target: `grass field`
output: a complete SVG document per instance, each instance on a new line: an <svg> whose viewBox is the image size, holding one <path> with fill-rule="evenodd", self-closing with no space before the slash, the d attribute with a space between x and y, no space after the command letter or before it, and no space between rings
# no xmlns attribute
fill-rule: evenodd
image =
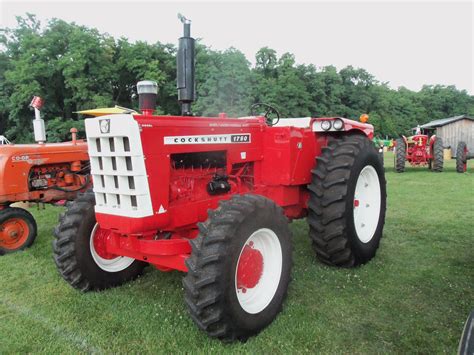
<svg viewBox="0 0 474 355"><path fill-rule="evenodd" d="M442 174L436 174L424 169L409 169L403 174L393 173L392 158L389 152L386 157L388 189L388 210L384 234L378 254L370 264L351 270L330 268L317 263L311 250L305 220L292 223L295 244L293 278L284 310L272 325L245 343L224 344L210 339L196 328L188 315L183 301L182 274L177 272L163 273L150 268L141 279L118 288L98 293L82 294L68 286L57 273L51 255L52 229L62 208L50 207L43 211L32 210L39 224L39 236L35 245L25 252L0 257L0 353L44 352L49 353L114 353L201 352L296 353L307 352L330 353L455 353L465 319L474 305L474 161L467 174L456 174L452 160Z"/></svg>

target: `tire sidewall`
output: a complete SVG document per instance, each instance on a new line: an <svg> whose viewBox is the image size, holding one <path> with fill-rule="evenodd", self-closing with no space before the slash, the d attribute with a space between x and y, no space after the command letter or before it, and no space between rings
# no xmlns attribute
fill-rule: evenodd
<svg viewBox="0 0 474 355"><path fill-rule="evenodd" d="M351 244L351 248L356 256L356 259L361 260L362 263L372 258L375 254L381 239L383 230L385 216L386 202L386 189L383 168L374 149L362 149L355 159L348 182L348 191L346 199L346 222L347 234ZM372 166L376 171L379 181L381 203L380 207L378 225L372 238L368 243L363 243L359 238L356 231L354 220L354 200L356 185L362 169L369 165Z"/></svg>
<svg viewBox="0 0 474 355"><path fill-rule="evenodd" d="M290 279L291 267L291 258L292 248L289 228L286 219L283 215L277 217L270 211L257 208L255 213L249 217L248 215L236 230L230 246L230 253L226 267L226 276L224 279L225 301L230 310L229 314L232 314L232 321L235 325L237 329L244 329L249 332L253 333L265 327L271 323L281 308L285 297ZM238 261L241 251L249 237L256 231L262 228L266 228L270 229L277 235L282 251L282 270L278 287L272 299L267 307L260 312L255 314L246 313L238 301L235 285L235 278Z"/></svg>

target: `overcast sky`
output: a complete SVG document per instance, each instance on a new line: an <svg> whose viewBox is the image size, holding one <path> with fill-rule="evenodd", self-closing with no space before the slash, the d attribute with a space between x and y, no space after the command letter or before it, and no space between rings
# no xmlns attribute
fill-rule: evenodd
<svg viewBox="0 0 474 355"><path fill-rule="evenodd" d="M190 1L186 2L78 1L63 1L47 2L38 0L26 2L0 0L1 27L12 27L16 25L15 17L29 12L35 14L43 21L54 17L99 29L116 37L123 36L133 40L144 40L151 43L157 42L176 43L183 30L176 16L179 11L192 20L192 32L194 36L202 38L204 44L220 50L233 46L243 52L253 64L256 50L266 45L276 50L279 55L287 51L295 55L297 63L312 63L317 66L335 65L339 69L349 65L366 69L380 81L387 81L393 89L402 86L418 91L423 84L455 85L474 94L473 75L473 1L458 2L452 1L391 2L387 1L369 2L352 1L344 2L231 2L227 1L211 2Z"/></svg>

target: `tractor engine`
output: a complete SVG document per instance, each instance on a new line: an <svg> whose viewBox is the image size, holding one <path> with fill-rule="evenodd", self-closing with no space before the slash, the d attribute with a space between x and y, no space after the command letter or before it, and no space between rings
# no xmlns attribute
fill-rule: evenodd
<svg viewBox="0 0 474 355"><path fill-rule="evenodd" d="M188 200L192 198L201 199L210 196L225 194L232 190L252 191L253 187L253 163L234 164L229 175L227 173L226 151L217 152L175 154L171 156L170 200L171 201Z"/></svg>
<svg viewBox="0 0 474 355"><path fill-rule="evenodd" d="M83 174L88 170L87 166L83 167L81 161L76 161L69 163L64 163L49 165L35 166L30 171L28 179L30 190L36 190L55 189L67 191L68 188L87 185L88 179L88 175Z"/></svg>

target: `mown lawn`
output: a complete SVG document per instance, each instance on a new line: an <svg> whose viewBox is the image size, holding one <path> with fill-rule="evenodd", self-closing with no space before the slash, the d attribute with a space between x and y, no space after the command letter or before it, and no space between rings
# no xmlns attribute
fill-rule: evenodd
<svg viewBox="0 0 474 355"><path fill-rule="evenodd" d="M40 211L32 210L38 221L39 236L35 245L25 252L0 257L0 353L44 352L49 353L112 353L203 352L294 353L309 352L332 353L455 353L465 319L474 305L474 160L467 174L456 174L452 160L442 174L434 174L425 169L409 169L403 174L393 173L392 157L389 153L386 158L388 189L388 211L384 236L377 257L365 266L352 270L329 268L316 262L310 247L305 221L294 222L292 226L295 244L293 278L284 310L271 326L245 343L224 344L210 339L196 328L188 315L183 301L182 274L178 272L163 273L150 268L142 278L124 286L98 293L81 294L65 283L57 273L51 255L52 229L62 208L50 207Z"/></svg>

